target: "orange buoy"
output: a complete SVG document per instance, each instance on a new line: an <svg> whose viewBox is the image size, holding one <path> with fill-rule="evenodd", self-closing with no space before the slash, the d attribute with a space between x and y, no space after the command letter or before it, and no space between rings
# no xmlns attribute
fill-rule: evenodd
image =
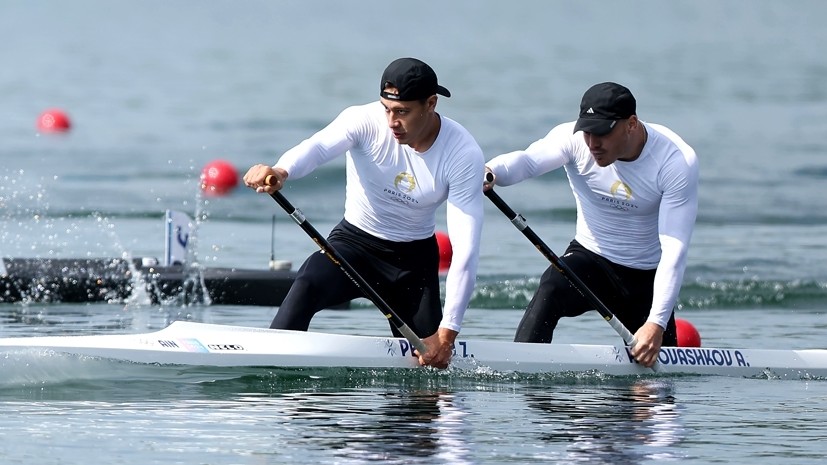
<svg viewBox="0 0 827 465"><path fill-rule="evenodd" d="M675 319L678 344L679 347L701 347L701 337L698 331L693 324L686 320L677 318Z"/></svg>
<svg viewBox="0 0 827 465"><path fill-rule="evenodd" d="M224 160L214 160L203 167L201 178L201 188L206 194L219 196L227 194L235 188L238 184L238 172L232 164Z"/></svg>
<svg viewBox="0 0 827 465"><path fill-rule="evenodd" d="M60 109L52 108L41 113L37 121L37 127L40 132L53 133L67 132L71 127L70 121L66 113Z"/></svg>
<svg viewBox="0 0 827 465"><path fill-rule="evenodd" d="M439 250L439 272L445 271L449 268L452 260L452 246L448 234L442 231L438 231L435 233Z"/></svg>

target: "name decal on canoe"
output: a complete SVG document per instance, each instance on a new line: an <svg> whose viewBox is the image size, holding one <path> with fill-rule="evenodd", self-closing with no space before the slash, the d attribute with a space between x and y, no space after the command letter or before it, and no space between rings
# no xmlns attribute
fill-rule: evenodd
<svg viewBox="0 0 827 465"><path fill-rule="evenodd" d="M738 350L719 349L689 348L668 347L661 348L658 358L658 362L664 365L707 366L732 366L747 367L751 366L742 352ZM626 350L629 362L636 362L632 356L628 347Z"/></svg>
<svg viewBox="0 0 827 465"><path fill-rule="evenodd" d="M464 341L457 341L453 347L453 357L458 358L473 358L474 354L468 351L467 343ZM414 349L406 339L399 339L398 341L401 356L411 356L416 357ZM392 356L396 355L395 346L391 343L386 343L388 354Z"/></svg>
<svg viewBox="0 0 827 465"><path fill-rule="evenodd" d="M210 344L206 347L213 351L243 351L245 350L243 346L236 344Z"/></svg>
<svg viewBox="0 0 827 465"><path fill-rule="evenodd" d="M182 349L188 352L210 352L207 348L196 339L160 340L156 340L161 347L172 349Z"/></svg>

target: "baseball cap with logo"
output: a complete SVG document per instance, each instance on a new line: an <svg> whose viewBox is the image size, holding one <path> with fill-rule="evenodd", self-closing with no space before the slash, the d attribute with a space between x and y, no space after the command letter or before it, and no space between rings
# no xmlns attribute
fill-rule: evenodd
<svg viewBox="0 0 827 465"><path fill-rule="evenodd" d="M414 58L399 58L388 65L382 76L380 84L380 96L389 100L410 101L425 99L436 94L450 97L450 92L444 87L438 84L437 76L432 68L424 62ZM384 91L389 85L399 90L397 94Z"/></svg>
<svg viewBox="0 0 827 465"><path fill-rule="evenodd" d="M579 117L574 128L574 132L583 131L599 136L607 135L614 127L618 120L625 119L636 114L636 101L630 90L619 84L611 82L605 82L594 85L585 92L581 101Z"/></svg>

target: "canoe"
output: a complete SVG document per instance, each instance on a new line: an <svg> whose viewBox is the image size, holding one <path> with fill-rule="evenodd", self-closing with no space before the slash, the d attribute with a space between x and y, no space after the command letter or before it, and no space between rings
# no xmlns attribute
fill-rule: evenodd
<svg viewBox="0 0 827 465"><path fill-rule="evenodd" d="M324 367L420 369L407 340L397 338L264 329L260 328L177 321L160 331L132 334L15 337L0 338L0 352L38 352L59 353L147 364L216 367ZM615 376L654 375L698 375L790 379L827 379L827 349L785 350L713 348L662 348L656 371L641 366L633 360L627 348L621 345L538 344L462 339L456 342L450 369L529 373L564 373L579 372L602 373Z"/></svg>

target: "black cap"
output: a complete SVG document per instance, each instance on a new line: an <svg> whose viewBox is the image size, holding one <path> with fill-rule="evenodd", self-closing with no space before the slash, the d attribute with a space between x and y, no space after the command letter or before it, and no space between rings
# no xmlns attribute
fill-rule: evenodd
<svg viewBox="0 0 827 465"><path fill-rule="evenodd" d="M601 136L609 133L615 125L617 120L625 119L636 114L636 100L628 88L612 82L604 82L593 86L584 93L581 101L579 117L574 128L574 132L582 131Z"/></svg>
<svg viewBox="0 0 827 465"><path fill-rule="evenodd" d="M380 96L391 100L410 101L425 99L433 95L438 94L448 97L451 95L447 89L439 85L436 74L430 66L416 58L399 58L388 65L383 74L380 84ZM392 94L384 91L389 85L398 89L398 94Z"/></svg>

